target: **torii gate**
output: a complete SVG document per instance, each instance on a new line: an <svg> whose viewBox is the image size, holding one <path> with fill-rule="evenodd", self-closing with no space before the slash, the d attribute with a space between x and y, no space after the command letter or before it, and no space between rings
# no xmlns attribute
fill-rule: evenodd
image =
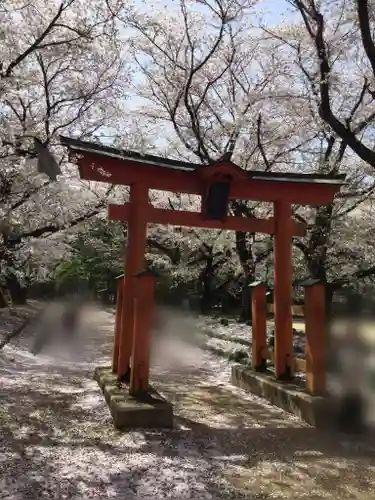
<svg viewBox="0 0 375 500"><path fill-rule="evenodd" d="M303 224L294 221L292 217L292 204L303 205L322 205L331 203L343 183L345 176L330 177L313 175L246 171L231 162L218 162L207 166L115 149L61 136L61 143L69 149L70 159L78 165L81 179L130 186L130 198L128 204L108 206L110 219L126 221L128 225L128 236L125 266L124 297L119 332L120 337L115 341L114 364L113 369L120 378L131 368L130 392L134 394L147 392L149 376L148 343L150 326L138 321L147 311L136 317L134 300L145 292L137 293L137 281L135 276L144 270L148 223L167 224L274 234L274 258L275 376L280 379L290 378L293 368L290 362L293 356L292 317L292 236L305 236L306 229ZM201 212L193 212L156 208L149 203L149 193L150 189L201 195ZM266 219L228 216L229 201L235 199L272 202L274 206L274 217Z"/></svg>

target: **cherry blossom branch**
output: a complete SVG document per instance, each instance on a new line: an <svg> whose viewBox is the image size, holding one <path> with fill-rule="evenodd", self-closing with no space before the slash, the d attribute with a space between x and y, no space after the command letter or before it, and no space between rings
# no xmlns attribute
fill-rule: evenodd
<svg viewBox="0 0 375 500"><path fill-rule="evenodd" d="M268 160L262 143L261 136L261 126L262 120L261 113L259 113L257 120L257 144L265 165L265 170L267 171L271 170L272 166Z"/></svg>
<svg viewBox="0 0 375 500"><path fill-rule="evenodd" d="M339 120L332 110L331 106L330 87L331 67L328 48L325 38L325 23L324 16L318 8L315 0L290 0L290 3L298 9L301 15L307 31L315 47L315 51L318 58L320 78L319 87L319 115L344 142L364 161L375 168L375 151L366 146L346 124ZM359 0L357 3L357 11L362 37L363 45L370 63L375 71L375 61L373 44L369 22L368 5L367 0Z"/></svg>
<svg viewBox="0 0 375 500"><path fill-rule="evenodd" d="M34 52L41 48L42 48L42 43L48 36L55 27L58 20L62 15L65 10L73 4L75 0L69 0L69 1L61 3L56 13L46 27L41 33L28 48L21 53L12 61L8 64L6 68L0 68L0 78L7 78L11 76L15 68L21 64L24 60ZM51 42L43 44L43 48L51 46L56 45L57 42Z"/></svg>

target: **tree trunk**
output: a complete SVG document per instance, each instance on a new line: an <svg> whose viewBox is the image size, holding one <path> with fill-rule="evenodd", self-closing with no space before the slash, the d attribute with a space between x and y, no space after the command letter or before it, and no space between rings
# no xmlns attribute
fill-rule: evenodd
<svg viewBox="0 0 375 500"><path fill-rule="evenodd" d="M239 318L239 322L245 323L252 320L252 310L251 297L251 293L250 282L254 281L254 277L248 277L245 277L241 293L241 309Z"/></svg>
<svg viewBox="0 0 375 500"><path fill-rule="evenodd" d="M309 241L305 250L305 259L311 277L319 280L324 283L327 283L326 265L328 244L331 232L333 205L322 206L324 207L318 207L315 218L315 223L310 235Z"/></svg>
<svg viewBox="0 0 375 500"><path fill-rule="evenodd" d="M330 283L326 283L325 292L325 307L326 317L327 323L329 323L331 319L333 302L334 293L334 289L331 285Z"/></svg>
<svg viewBox="0 0 375 500"><path fill-rule="evenodd" d="M2 289L0 289L0 308L4 308L9 306L8 305L6 298Z"/></svg>
<svg viewBox="0 0 375 500"><path fill-rule="evenodd" d="M13 275L7 279L7 287L10 293L12 300L12 302L16 305L25 305L27 302L27 288L22 286L14 275Z"/></svg>
<svg viewBox="0 0 375 500"><path fill-rule="evenodd" d="M249 284L255 280L255 264L252 252L252 246L250 238L247 233L236 231L236 249L240 260L244 275L243 284L241 294L241 308L239 318L239 322L246 322L251 321L252 317L251 298L251 291Z"/></svg>
<svg viewBox="0 0 375 500"><path fill-rule="evenodd" d="M201 312L203 314L207 314L209 311L211 307L211 299L210 280L208 279L203 279L201 283L202 291L200 306Z"/></svg>
<svg viewBox="0 0 375 500"><path fill-rule="evenodd" d="M318 207L315 218L315 224L311 232L308 244L304 251L305 260L309 273L312 278L317 279L325 285L325 296L326 314L327 322L331 314L334 290L327 280L327 272L326 267L328 242L330 237L332 222L333 205L331 204L326 206Z"/></svg>
<svg viewBox="0 0 375 500"><path fill-rule="evenodd" d="M211 307L212 303L212 296L211 291L212 293L213 269L213 258L211 255L207 257L206 264L204 269L200 275L200 286L201 298L200 305L201 313L204 314L208 313Z"/></svg>

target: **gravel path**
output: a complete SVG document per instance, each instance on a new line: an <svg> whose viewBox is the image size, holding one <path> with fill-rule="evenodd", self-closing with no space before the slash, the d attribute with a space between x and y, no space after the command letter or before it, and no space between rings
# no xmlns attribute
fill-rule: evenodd
<svg viewBox="0 0 375 500"><path fill-rule="evenodd" d="M34 332L28 327L16 343L6 346L0 355L0 385L1 389L0 422L0 499L16 500L31 499L72 499L201 498L205 499L224 498L298 498L366 499L375 497L375 449L369 445L340 440L337 436L323 435L303 424L295 418L228 384L230 367L227 362L168 335L161 337L153 349L152 383L175 404L175 429L166 432L154 431L120 433L114 430L104 399L92 377L94 365L108 363L111 350L114 316L109 311L87 309L78 341L65 349L58 339L44 354L35 357L28 351ZM54 332L59 331L58 316L57 312L51 314Z"/></svg>

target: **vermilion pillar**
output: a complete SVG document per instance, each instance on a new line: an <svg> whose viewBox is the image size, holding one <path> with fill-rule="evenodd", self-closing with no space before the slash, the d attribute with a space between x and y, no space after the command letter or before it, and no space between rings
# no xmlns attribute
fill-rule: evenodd
<svg viewBox="0 0 375 500"><path fill-rule="evenodd" d="M112 369L114 373L118 372L119 345L120 341L122 316L123 302L124 277L119 277L117 284L116 309L115 324L115 333L113 350L113 354Z"/></svg>
<svg viewBox="0 0 375 500"><path fill-rule="evenodd" d="M275 232L274 241L274 303L275 325L275 350L274 357L276 378L288 380L293 377L293 350L292 327L292 226L293 222L292 217L291 206L288 202L279 201L274 203Z"/></svg>
<svg viewBox="0 0 375 500"><path fill-rule="evenodd" d="M130 374L130 359L132 351L134 316L134 301L136 293L136 274L140 272L144 267L145 252L147 235L147 225L148 189L146 185L138 183L130 186L130 212L128 221L127 242L125 268L125 274L126 278L125 282L120 341L119 344L118 373L119 376L126 379Z"/></svg>
<svg viewBox="0 0 375 500"><path fill-rule="evenodd" d="M154 299L155 275L151 271L147 270L138 274L137 291L134 303L135 309L133 335L132 358L132 362L130 384L130 393L133 395L143 395L147 394L149 386L149 371L150 365L149 361L150 353L150 337L154 312Z"/></svg>
<svg viewBox="0 0 375 500"><path fill-rule="evenodd" d="M265 370L267 360L264 355L267 349L267 340L266 333L267 327L266 323L267 317L266 288L264 284L260 282L255 282L251 284L252 292L251 290L252 306L252 367L256 370Z"/></svg>
<svg viewBox="0 0 375 500"><path fill-rule="evenodd" d="M318 395L324 394L326 381L325 378L326 368L325 364L326 346L326 328L325 305L325 285L317 280L308 280L305 284L305 323L306 345L306 388L311 394Z"/></svg>

